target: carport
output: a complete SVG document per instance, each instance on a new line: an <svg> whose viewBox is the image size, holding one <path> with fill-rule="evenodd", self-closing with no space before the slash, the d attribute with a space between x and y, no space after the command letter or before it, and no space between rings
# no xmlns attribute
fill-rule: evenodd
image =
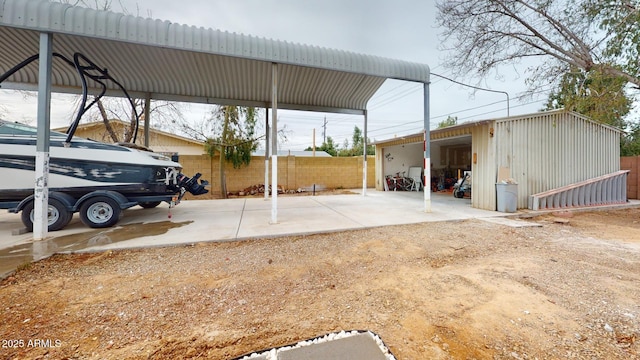
<svg viewBox="0 0 640 360"><path fill-rule="evenodd" d="M0 9L0 45L4 50L0 56L0 70L4 72L29 57L39 53L39 66L32 65L8 78L2 85L5 89L38 90L38 141L36 155L35 203L34 240L45 239L47 231L45 210L48 199L47 185L49 149L50 101L52 92L79 93L82 85L74 70L52 61L52 53L58 53L69 57L78 52L107 69L135 98L190 102L272 108L271 141L267 140L267 148L271 145L271 185L277 189L277 110L284 109L360 114L364 117L364 138L367 138L367 103L387 78L423 83L424 87L424 164L429 164L429 69L426 65L262 38L210 29L198 28L155 19L137 17L40 0L3 0ZM278 223L277 190L271 198L271 223ZM431 211L430 193L424 192L424 211ZM366 194L366 156L364 156L363 196ZM119 95L112 86L106 95ZM425 178L429 178L429 166L425 166ZM145 133L150 123L145 121ZM95 83L88 86L96 90Z"/></svg>

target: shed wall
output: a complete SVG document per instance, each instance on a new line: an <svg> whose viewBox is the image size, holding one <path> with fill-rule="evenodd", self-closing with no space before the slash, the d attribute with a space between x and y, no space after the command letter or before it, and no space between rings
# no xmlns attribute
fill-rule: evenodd
<svg viewBox="0 0 640 360"><path fill-rule="evenodd" d="M495 127L495 136L497 140L496 155L496 170L502 166L510 169L511 175L518 183L518 208L527 208L527 196L614 172L620 170L620 133L613 128L603 126L573 113L559 112L551 112L527 117L497 121Z"/></svg>
<svg viewBox="0 0 640 360"><path fill-rule="evenodd" d="M493 122L472 128L472 190L471 195L472 207L492 211L496 209L496 195L495 186L497 173L496 156L496 138L490 134Z"/></svg>

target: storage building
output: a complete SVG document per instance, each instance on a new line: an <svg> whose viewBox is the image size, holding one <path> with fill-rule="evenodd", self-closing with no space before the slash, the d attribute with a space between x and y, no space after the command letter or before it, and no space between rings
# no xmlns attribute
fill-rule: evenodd
<svg viewBox="0 0 640 360"><path fill-rule="evenodd" d="M562 208L626 202L626 171L620 171L620 140L622 132L613 127L597 123L577 113L563 110L555 110L545 112L470 122L430 131L431 165L431 179L425 182L426 187L436 191L449 188L465 171L471 171L471 203L474 208L497 210L496 184L507 179L513 179L517 184L517 208ZM376 142L376 189L383 190L386 176L401 176L409 171L410 167L423 167L424 137L422 133Z"/></svg>

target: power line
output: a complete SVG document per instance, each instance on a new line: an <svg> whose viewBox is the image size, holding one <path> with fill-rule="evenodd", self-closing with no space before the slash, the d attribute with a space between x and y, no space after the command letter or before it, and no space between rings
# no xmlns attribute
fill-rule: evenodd
<svg viewBox="0 0 640 360"><path fill-rule="evenodd" d="M479 90L497 93L501 93L506 95L507 97L507 116L509 116L509 95L507 92L483 88L471 85L466 84L435 73L430 73L433 75L444 79L460 85L472 88Z"/></svg>

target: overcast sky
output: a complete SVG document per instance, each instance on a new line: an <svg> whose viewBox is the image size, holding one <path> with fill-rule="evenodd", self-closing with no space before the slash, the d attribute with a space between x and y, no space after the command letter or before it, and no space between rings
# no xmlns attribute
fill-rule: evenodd
<svg viewBox="0 0 640 360"><path fill-rule="evenodd" d="M211 28L275 39L427 64L434 73L450 77L456 76L442 64L443 53L438 50L440 30L434 26L436 11L432 0L182 0L119 0L129 13L200 27ZM422 131L423 121L422 88L420 84L388 80L369 103L369 138L379 140ZM459 122L507 116L506 95L479 91L472 94L471 90L433 76L430 89L431 119L432 129L449 115L458 116ZM279 111L279 126L285 125L289 131L287 143L281 145L282 150L300 150L311 145L313 129L316 128L318 146L322 141L322 127L325 115L327 120L327 135L332 136L340 146L345 138L350 138L355 125L363 128L363 117L307 112ZM539 111L546 99L546 95L520 102L516 98L526 90L524 69L503 68L502 79L485 79L482 85L495 90L506 91L510 94L510 115ZM24 103L35 103L35 99L20 99L20 103L12 103L2 117L35 122L35 107L25 107ZM52 105L52 126L66 126L70 121L69 98L57 96ZM187 118L202 119L206 110L205 106L191 106ZM459 81L476 84L475 80L455 77ZM7 106L6 95L0 93L0 100ZM114 0L114 11L120 11L118 0Z"/></svg>

